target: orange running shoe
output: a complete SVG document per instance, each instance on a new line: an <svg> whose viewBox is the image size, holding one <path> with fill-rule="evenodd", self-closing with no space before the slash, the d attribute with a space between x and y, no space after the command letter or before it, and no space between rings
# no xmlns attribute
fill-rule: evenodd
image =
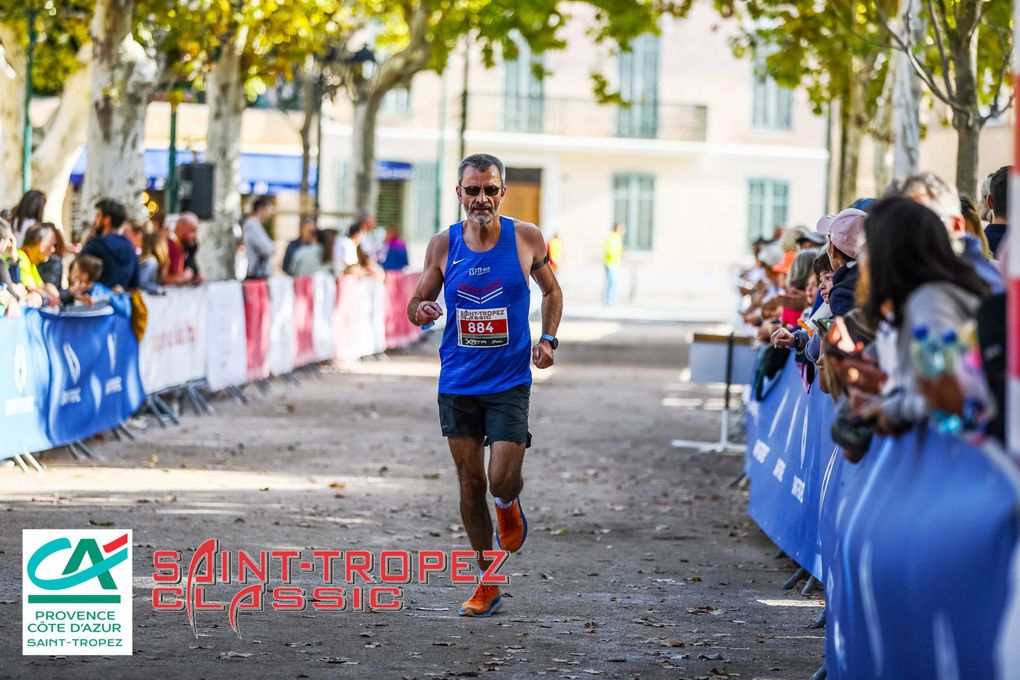
<svg viewBox="0 0 1020 680"><path fill-rule="evenodd" d="M519 496L509 508L502 508L497 504L495 508L497 523L496 539L499 546L502 550L512 553L519 550L526 538L528 526L527 521L522 509Z"/></svg>
<svg viewBox="0 0 1020 680"><path fill-rule="evenodd" d="M487 617L498 611L501 606L502 602L499 588L496 586L479 583L474 593L470 599L462 604L459 613L462 616Z"/></svg>

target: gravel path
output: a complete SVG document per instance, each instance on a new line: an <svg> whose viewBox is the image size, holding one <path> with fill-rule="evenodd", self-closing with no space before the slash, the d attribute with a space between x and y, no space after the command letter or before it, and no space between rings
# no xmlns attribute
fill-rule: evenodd
<svg viewBox="0 0 1020 680"><path fill-rule="evenodd" d="M0 677L137 678L156 672L174 678L476 677L511 678L807 678L821 663L822 633L806 628L819 614L820 600L779 589L793 570L746 515L746 491L727 488L742 466L740 456L706 455L669 448L671 438L710 439L717 435L721 389L687 385L680 378L686 355L683 326L576 322L564 329L557 367L533 389L532 422L535 443L526 456L524 501L531 527L527 543L504 570L512 576L503 612L487 620L456 617L456 609L472 589L443 577L406 587L401 612L267 611L240 614L241 639L236 638L223 612L199 612L195 638L183 612L154 611L150 602L153 549L192 551L206 538L217 537L225 550L287 549L450 550L467 547L457 509L457 487L451 460L438 428L435 399L436 347L426 344L412 352L276 389L245 408L219 400L215 417L184 416L182 426L162 431L152 424L133 442L99 441L92 446L105 460L95 465L76 464L55 453L42 475L0 468L0 511L6 526L0 540ZM99 525L134 529L134 655L129 657L21 657L21 528L86 528ZM237 586L212 588L212 599L230 598ZM312 588L318 576L301 574L294 583Z"/></svg>

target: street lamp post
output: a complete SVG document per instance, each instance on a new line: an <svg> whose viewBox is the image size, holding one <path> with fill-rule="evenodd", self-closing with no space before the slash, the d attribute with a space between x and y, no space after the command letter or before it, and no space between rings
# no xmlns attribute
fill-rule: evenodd
<svg viewBox="0 0 1020 680"><path fill-rule="evenodd" d="M176 142L177 130L177 117L178 105L183 98L183 94L180 90L172 89L168 94L168 99L170 106L170 124L168 152L168 172L165 190L165 213L170 214L177 213L179 204L179 174L176 160L177 154Z"/></svg>

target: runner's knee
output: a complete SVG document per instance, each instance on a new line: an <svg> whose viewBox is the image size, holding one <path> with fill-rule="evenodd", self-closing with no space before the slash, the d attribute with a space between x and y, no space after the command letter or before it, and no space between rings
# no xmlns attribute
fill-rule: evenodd
<svg viewBox="0 0 1020 680"><path fill-rule="evenodd" d="M489 488L492 496L507 500L517 497L520 493L524 484L520 478L515 479L505 478L495 478L490 480L490 484Z"/></svg>

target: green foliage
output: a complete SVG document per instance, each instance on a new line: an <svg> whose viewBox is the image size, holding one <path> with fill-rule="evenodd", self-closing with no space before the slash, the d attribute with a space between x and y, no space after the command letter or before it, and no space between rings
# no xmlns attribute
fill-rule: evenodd
<svg viewBox="0 0 1020 680"><path fill-rule="evenodd" d="M35 92L41 95L59 94L65 80L81 67L76 57L81 47L89 43L89 27L94 7L94 0L0 0L0 22L10 27L19 38L19 45L22 50L27 49L29 41L28 23L30 10L34 10L35 16L33 25L36 35L36 43L34 53L33 80Z"/></svg>
<svg viewBox="0 0 1020 680"><path fill-rule="evenodd" d="M886 33L882 25L869 19L877 3L852 0L782 2L775 0L715 0L715 6L722 16L737 18L741 31L731 45L736 56L763 58L766 74L783 86L791 88L804 87L816 114L821 114L830 102L843 98L848 89L862 80L868 84L863 103L865 116L874 113L888 66L890 50ZM891 0L882 0L883 9L895 15L897 2Z"/></svg>

